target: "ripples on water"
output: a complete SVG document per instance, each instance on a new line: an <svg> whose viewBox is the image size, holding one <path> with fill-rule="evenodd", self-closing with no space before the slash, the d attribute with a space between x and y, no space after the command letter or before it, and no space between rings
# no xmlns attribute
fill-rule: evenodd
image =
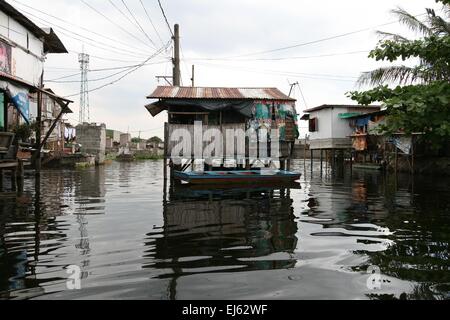
<svg viewBox="0 0 450 320"><path fill-rule="evenodd" d="M449 179L405 176L387 177L377 172L355 172L343 175L310 176L309 169L301 181L301 189L279 190L260 189L208 191L176 186L163 195L162 162L139 162L135 163L115 163L109 166L84 170L52 170L41 173L40 190L35 191L36 181L33 176L27 177L24 194L4 193L0 195L0 298L75 299L377 299L391 298L422 299L450 299L449 247L450 229ZM82 290L67 291L65 267L76 265L82 269ZM369 266L377 266L381 271L381 288L372 290L367 285ZM302 161L294 168L303 172Z"/></svg>

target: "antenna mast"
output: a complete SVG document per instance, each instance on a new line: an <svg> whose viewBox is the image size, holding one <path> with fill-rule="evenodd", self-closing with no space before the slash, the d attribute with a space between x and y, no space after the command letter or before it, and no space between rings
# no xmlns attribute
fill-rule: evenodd
<svg viewBox="0 0 450 320"><path fill-rule="evenodd" d="M81 74L80 100L80 108L79 121L81 124L86 122L90 122L89 98L88 80L89 60L89 55L84 53L84 48L82 53L79 54L79 59Z"/></svg>

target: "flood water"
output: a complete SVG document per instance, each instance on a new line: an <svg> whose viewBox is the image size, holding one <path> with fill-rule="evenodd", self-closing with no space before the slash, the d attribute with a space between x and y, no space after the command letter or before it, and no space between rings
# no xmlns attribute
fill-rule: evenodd
<svg viewBox="0 0 450 320"><path fill-rule="evenodd" d="M178 186L163 194L162 162L114 163L104 167L79 170L49 170L42 173L39 184L32 175L26 177L24 194L4 193L0 195L0 299L394 299L450 299L449 245L450 239L450 186L448 178L412 177L408 175L386 176L379 172L361 171L321 175L316 167L312 176L309 167L301 180L301 187L288 190L251 189L247 190L218 190L211 192ZM68 266L78 266L81 270L81 290L68 290ZM292 169L304 172L303 161L297 161Z"/></svg>

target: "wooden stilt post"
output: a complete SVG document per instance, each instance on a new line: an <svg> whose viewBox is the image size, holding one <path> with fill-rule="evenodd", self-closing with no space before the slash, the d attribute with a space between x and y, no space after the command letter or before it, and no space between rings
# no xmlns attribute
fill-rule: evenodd
<svg viewBox="0 0 450 320"><path fill-rule="evenodd" d="M395 171L397 174L398 170L398 149L396 145L394 143L395 151Z"/></svg>
<svg viewBox="0 0 450 320"><path fill-rule="evenodd" d="M350 170L352 173L353 165L353 154L352 149L349 150L350 162Z"/></svg>
<svg viewBox="0 0 450 320"><path fill-rule="evenodd" d="M167 180L167 168L168 150L168 123L165 123L164 126L164 151L163 164L164 180Z"/></svg>
<svg viewBox="0 0 450 320"><path fill-rule="evenodd" d="M307 141L306 136L305 134L304 149L304 170L306 173L306 163L307 147Z"/></svg>
<svg viewBox="0 0 450 320"><path fill-rule="evenodd" d="M322 177L323 171L323 149L320 149L320 174Z"/></svg>
<svg viewBox="0 0 450 320"><path fill-rule="evenodd" d="M39 175L41 170L41 152L42 146L41 142L42 128L42 102L43 96L41 91L38 91L37 95L38 97L37 105L36 132L36 153L34 156L34 160L35 172L38 176ZM41 79L41 83L42 83L43 77L42 75Z"/></svg>
<svg viewBox="0 0 450 320"><path fill-rule="evenodd" d="M313 154L314 150L312 149L310 149L310 159L311 169L311 173L313 173Z"/></svg>
<svg viewBox="0 0 450 320"><path fill-rule="evenodd" d="M21 193L23 192L24 184L24 165L23 161L19 159L18 161L18 165L17 176L16 176L18 188L19 193Z"/></svg>
<svg viewBox="0 0 450 320"><path fill-rule="evenodd" d="M415 156L414 152L415 154L414 141L415 143L414 138L414 136L411 136L411 148L412 162L411 171L412 175L414 175L415 169Z"/></svg>

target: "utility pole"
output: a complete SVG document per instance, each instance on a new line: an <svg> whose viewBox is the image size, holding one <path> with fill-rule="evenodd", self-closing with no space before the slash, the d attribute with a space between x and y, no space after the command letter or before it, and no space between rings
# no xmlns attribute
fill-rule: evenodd
<svg viewBox="0 0 450 320"><path fill-rule="evenodd" d="M192 77L191 79L192 83L192 87L195 87L195 65L192 65Z"/></svg>
<svg viewBox="0 0 450 320"><path fill-rule="evenodd" d="M298 85L299 87L299 82L297 82L290 84L289 82L290 90L289 92L289 96L290 98L294 87Z"/></svg>
<svg viewBox="0 0 450 320"><path fill-rule="evenodd" d="M173 69L173 86L180 86L181 81L180 62L180 46L179 29L179 25L175 23L174 30L174 34L173 38L174 42L174 48Z"/></svg>

